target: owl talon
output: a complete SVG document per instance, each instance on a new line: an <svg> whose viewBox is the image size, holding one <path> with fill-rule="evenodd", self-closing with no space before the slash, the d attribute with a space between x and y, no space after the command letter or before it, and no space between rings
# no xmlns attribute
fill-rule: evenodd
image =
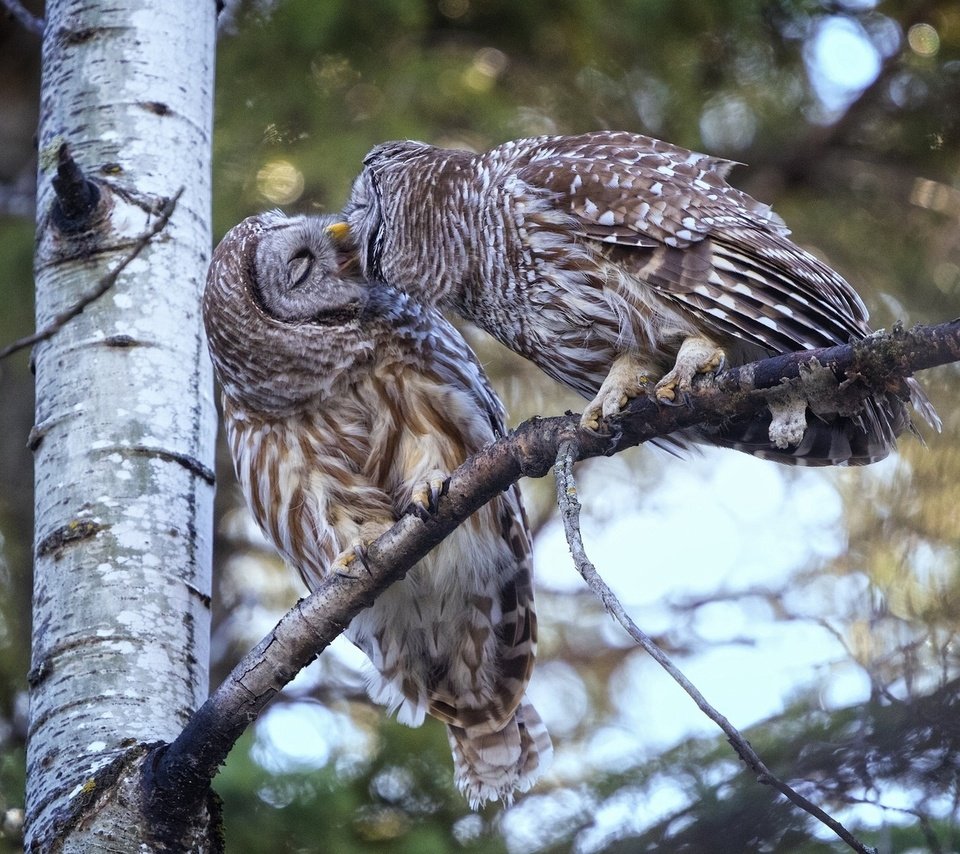
<svg viewBox="0 0 960 854"><path fill-rule="evenodd" d="M331 573L343 578L356 579L360 577L357 564L363 567L368 575L372 575L368 561L368 545L392 527L392 522L385 519L380 521L374 520L361 522L356 536L348 547L343 550L333 561L330 566Z"/></svg>
<svg viewBox="0 0 960 854"><path fill-rule="evenodd" d="M330 572L337 577L356 580L361 576L357 569L357 564L363 567L368 576L372 574L370 570L367 558L367 543L357 540L335 558L330 567Z"/></svg>
<svg viewBox="0 0 960 854"><path fill-rule="evenodd" d="M678 396L673 389L667 389L670 392L669 396L663 396L657 395L657 401L661 406L675 408L683 407L687 402L689 396L685 392Z"/></svg>
<svg viewBox="0 0 960 854"><path fill-rule="evenodd" d="M691 390L693 378L698 374L714 373L720 370L726 361L724 351L708 338L700 336L691 336L684 340L678 352L674 368L665 375L656 385L655 394L659 403L680 405L683 401L676 401L679 392L682 395Z"/></svg>
<svg viewBox="0 0 960 854"><path fill-rule="evenodd" d="M623 353L614 361L596 396L585 409L581 417L580 427L595 434L604 435L598 432L600 420L619 413L631 399L637 396L646 389L650 381L647 365L634 353Z"/></svg>
<svg viewBox="0 0 960 854"><path fill-rule="evenodd" d="M446 473L438 469L433 469L414 489L411 496L409 511L418 516L421 520L425 520L437 512L439 499L446 494L449 481Z"/></svg>
<svg viewBox="0 0 960 854"><path fill-rule="evenodd" d="M601 438L607 438L610 434L607 429L600 429L600 419L593 417L588 422L584 420L588 416L585 412L581 419L580 425L580 429L593 436Z"/></svg>

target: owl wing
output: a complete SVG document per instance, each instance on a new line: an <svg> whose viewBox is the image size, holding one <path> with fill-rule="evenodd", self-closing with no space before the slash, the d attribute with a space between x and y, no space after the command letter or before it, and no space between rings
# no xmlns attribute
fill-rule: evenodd
<svg viewBox="0 0 960 854"><path fill-rule="evenodd" d="M528 790L552 757L552 745L546 727L524 693L533 671L536 652L537 627L532 580L532 544L518 486L514 484L464 524L461 536L470 537L471 521L487 526L486 536L498 537L506 547L508 557L501 556L497 580L486 595L475 596L470 609L470 641L463 649L476 651L476 657L466 654L464 662L471 690L451 694L438 684L429 696L429 712L448 724L448 737L454 759L456 782L473 807L494 797L510 803L514 790ZM487 418L493 437L505 434L504 410L470 348L455 329L442 319L438 326L441 346L433 361L445 382L467 391ZM493 661L482 664L482 650L489 649L490 626L494 631Z"/></svg>
<svg viewBox="0 0 960 854"><path fill-rule="evenodd" d="M478 510L410 572L405 582L389 590L350 625L356 639L367 652L380 674L371 681L371 697L397 711L400 722L418 725L426 712L447 724L458 784L473 806L494 797L510 801L514 791L529 788L552 751L546 729L525 696L536 652L536 623L532 584L532 546L518 487L513 486ZM374 478L391 484L387 490L402 507L422 482L425 472L450 472L467 458L505 432L503 408L467 343L437 310L423 307L405 294L385 287L371 297L386 302L377 309L393 333L380 349L395 346L396 360L379 365L377 385L382 389L381 423L392 423L390 445L372 441L371 464L390 459L389 470Z"/></svg>
<svg viewBox="0 0 960 854"><path fill-rule="evenodd" d="M547 138L518 165L517 178L534 193L550 195L556 208L568 214L573 233L585 240L601 242L608 257L671 301L724 332L764 348L785 351L842 343L868 333L867 312L862 300L844 279L788 239L789 231L769 206L728 185L725 178L734 163L637 135L624 133L596 133L571 137Z"/></svg>
<svg viewBox="0 0 960 854"><path fill-rule="evenodd" d="M497 601L478 602L477 648L482 647L482 636L494 624L497 641L497 668L500 678L495 688L496 697L491 705L499 710L500 723L514 713L521 701L534 666L537 634L532 577L532 545L527 518L522 503L519 487L515 484L489 504L488 524L496 525L493 535L499 537L510 551L510 566L501 570ZM505 410L473 352L458 331L436 311L432 311L431 334L427 343L430 369L443 387L457 389L468 394L473 401L476 413L482 416L488 429L479 430L462 442L468 454L477 451L492 438L498 438L506 434ZM472 718L469 711L444 708L450 699L436 694L432 699L431 713L452 724L470 728L464 723ZM470 423L468 418L459 418L457 428L462 429Z"/></svg>

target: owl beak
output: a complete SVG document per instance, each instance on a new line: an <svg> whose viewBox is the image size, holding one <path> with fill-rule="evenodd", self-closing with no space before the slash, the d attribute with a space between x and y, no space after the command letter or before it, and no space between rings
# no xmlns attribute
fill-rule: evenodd
<svg viewBox="0 0 960 854"><path fill-rule="evenodd" d="M341 241L346 238L350 230L349 223L341 221L332 224L326 227L326 231L330 234L333 239L337 241Z"/></svg>

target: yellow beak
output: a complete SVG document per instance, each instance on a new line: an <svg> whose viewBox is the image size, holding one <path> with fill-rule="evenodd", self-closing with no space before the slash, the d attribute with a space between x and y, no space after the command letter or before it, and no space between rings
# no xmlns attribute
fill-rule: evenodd
<svg viewBox="0 0 960 854"><path fill-rule="evenodd" d="M336 240L342 240L347 236L350 230L349 223L341 221L332 224L326 227L326 231Z"/></svg>

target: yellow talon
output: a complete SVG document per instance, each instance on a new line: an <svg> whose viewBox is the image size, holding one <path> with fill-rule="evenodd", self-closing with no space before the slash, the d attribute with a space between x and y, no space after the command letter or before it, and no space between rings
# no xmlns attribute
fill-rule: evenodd
<svg viewBox="0 0 960 854"><path fill-rule="evenodd" d="M447 479L446 473L438 469L433 469L413 489L410 502L415 512L422 517L431 513L436 512L439 499L443 493L443 488Z"/></svg>
<svg viewBox="0 0 960 854"><path fill-rule="evenodd" d="M359 561L366 569L365 556L365 544L359 541L354 544L339 554L332 563L330 567L330 572L337 576L355 578L359 576L354 566Z"/></svg>

